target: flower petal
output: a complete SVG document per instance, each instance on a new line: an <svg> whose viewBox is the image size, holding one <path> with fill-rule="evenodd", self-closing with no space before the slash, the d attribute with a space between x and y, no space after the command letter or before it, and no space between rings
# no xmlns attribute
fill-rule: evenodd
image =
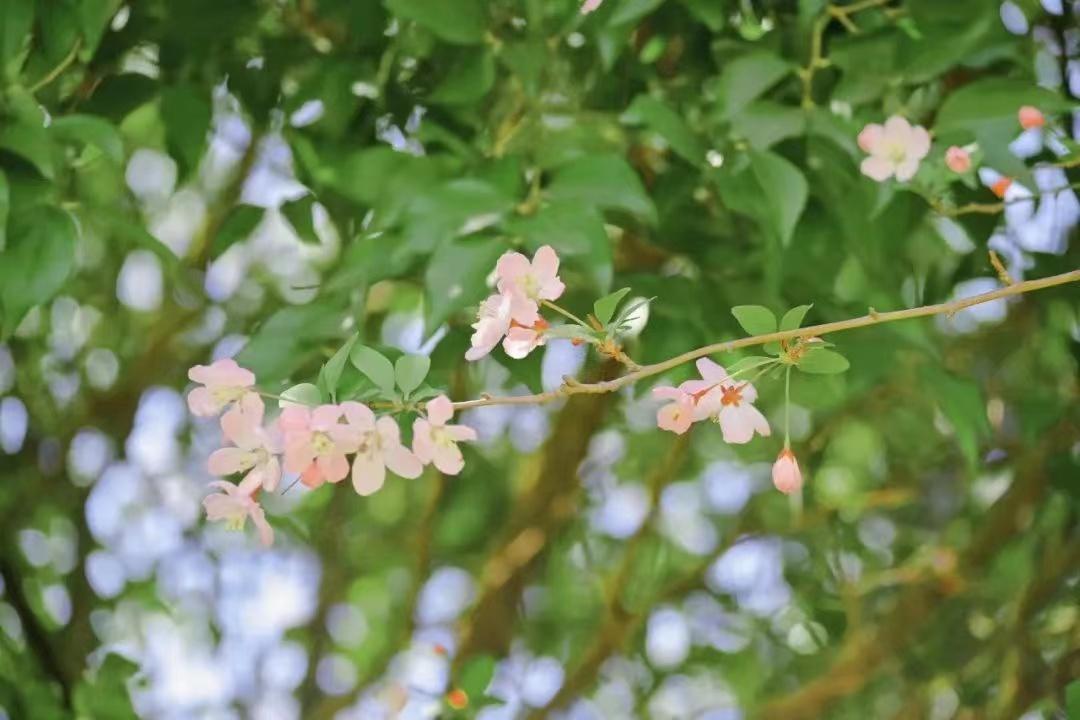
<svg viewBox="0 0 1080 720"><path fill-rule="evenodd" d="M387 467L398 476L405 478L412 479L420 476L423 471L423 464L415 454L399 444L398 446L384 450L384 459Z"/></svg>
<svg viewBox="0 0 1080 720"><path fill-rule="evenodd" d="M857 141L859 147L866 153L872 153L880 142L883 135L883 127L879 124L873 123L865 126L862 131L858 134Z"/></svg>
<svg viewBox="0 0 1080 720"><path fill-rule="evenodd" d="M385 481L386 469L381 455L377 453L358 453L354 460L352 468L352 483L355 490L359 495L364 496L370 495L381 489Z"/></svg>
<svg viewBox="0 0 1080 720"><path fill-rule="evenodd" d="M330 454L319 456L316 460L316 464L326 481L333 483L341 482L349 473L349 464L343 452Z"/></svg>
<svg viewBox="0 0 1080 720"><path fill-rule="evenodd" d="M431 436L432 425L424 418L418 418L414 421L413 430L413 452L422 463L429 464L432 460L434 450L434 446Z"/></svg>
<svg viewBox="0 0 1080 720"><path fill-rule="evenodd" d="M724 368L709 358L699 358L696 362L696 366L701 377L714 383L719 382L723 382L728 380L728 374Z"/></svg>
<svg viewBox="0 0 1080 720"><path fill-rule="evenodd" d="M889 161L882 157L876 156L871 156L864 159L860 166L860 171L865 175L878 182L882 182L888 179L893 173L893 165Z"/></svg>
<svg viewBox="0 0 1080 720"><path fill-rule="evenodd" d="M437 469L441 472L448 475L458 475L464 466L464 460L461 452L457 445L452 444L439 444L435 446L432 460Z"/></svg>
<svg viewBox="0 0 1080 720"><path fill-rule="evenodd" d="M426 403L425 409L428 421L434 426L442 426L453 417L453 407L451 401L444 395L439 395Z"/></svg>
<svg viewBox="0 0 1080 720"><path fill-rule="evenodd" d="M347 422L362 431L370 431L376 426L376 419L373 411L367 406L358 402L348 401L340 404L340 408L343 412Z"/></svg>
<svg viewBox="0 0 1080 720"><path fill-rule="evenodd" d="M193 415L203 417L211 417L217 415L220 411L222 407L214 398L211 392L205 387L197 387L190 391L187 397L187 403L190 411Z"/></svg>
<svg viewBox="0 0 1080 720"><path fill-rule="evenodd" d="M216 450L208 456L207 469L210 474L217 476L225 476L244 471L252 467L255 461L254 455L250 451L235 447L229 447Z"/></svg>
<svg viewBox="0 0 1080 720"><path fill-rule="evenodd" d="M445 427L445 433L456 442L467 441L475 441L477 438L477 432L471 427L464 425L451 425Z"/></svg>

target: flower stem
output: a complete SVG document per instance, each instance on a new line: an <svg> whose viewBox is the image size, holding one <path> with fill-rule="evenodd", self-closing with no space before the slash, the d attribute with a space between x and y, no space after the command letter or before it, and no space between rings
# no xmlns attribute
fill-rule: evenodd
<svg viewBox="0 0 1080 720"><path fill-rule="evenodd" d="M785 422L784 431L785 435L784 442L784 449L790 449L790 388L791 366L786 367L785 380Z"/></svg>
<svg viewBox="0 0 1080 720"><path fill-rule="evenodd" d="M572 313L566 310L554 303L543 299L540 304L551 309L571 320L577 324L591 331L594 329L584 321Z"/></svg>

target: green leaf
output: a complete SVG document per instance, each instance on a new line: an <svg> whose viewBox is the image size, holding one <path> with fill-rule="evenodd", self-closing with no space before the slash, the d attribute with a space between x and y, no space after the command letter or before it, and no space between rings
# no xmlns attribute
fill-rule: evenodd
<svg viewBox="0 0 1080 720"><path fill-rule="evenodd" d="M0 123L0 149L6 150L21 157L33 165L43 177L50 180L54 178L55 173L52 149L49 133L46 128L35 123L17 122L10 122L5 120Z"/></svg>
<svg viewBox="0 0 1080 720"><path fill-rule="evenodd" d="M662 137L674 151L693 164L699 164L704 160L705 150L701 142L682 117L666 103L649 95L643 94L637 97L622 116L624 122L644 124Z"/></svg>
<svg viewBox="0 0 1080 720"><path fill-rule="evenodd" d="M280 393L279 407L286 407L290 405L299 405L309 407L315 407L323 403L323 395L319 388L314 384L310 383L300 383L289 388Z"/></svg>
<svg viewBox="0 0 1080 720"><path fill-rule="evenodd" d="M924 386L936 402L942 413L953 427L956 439L965 460L973 470L979 462L980 454L979 450L980 440L990 437L991 429L986 411L986 402L979 385L974 381L954 376L937 368L925 367L921 374Z"/></svg>
<svg viewBox="0 0 1080 720"><path fill-rule="evenodd" d="M505 244L500 238L457 238L441 245L432 256L425 273L425 288L427 303L427 327L432 331L454 313L468 306L477 304L487 292L485 278L491 273L499 256L505 249Z"/></svg>
<svg viewBox="0 0 1080 720"><path fill-rule="evenodd" d="M319 244L320 240L314 226L313 208L315 200L314 196L309 193L300 198L285 203L280 206L281 213L287 220L302 241L312 244Z"/></svg>
<svg viewBox="0 0 1080 720"><path fill-rule="evenodd" d="M430 102L452 105L474 103L482 99L491 89L494 83L496 74L494 57L487 48L469 49L454 62L443 79L429 97Z"/></svg>
<svg viewBox="0 0 1080 720"><path fill-rule="evenodd" d="M981 126L1005 123L1015 136L1020 130L1017 114L1020 106L1031 105L1039 108L1045 113L1063 112L1072 109L1072 104L1059 94L1025 80L1002 78L988 78L965 85L948 94L937 113L934 129L936 135L954 132L969 132Z"/></svg>
<svg viewBox="0 0 1080 720"><path fill-rule="evenodd" d="M83 40L79 53L79 59L85 62L92 58L111 19L120 7L122 0L81 0L77 3L78 19Z"/></svg>
<svg viewBox="0 0 1080 720"><path fill-rule="evenodd" d="M39 206L32 211L12 218L6 246L0 256L0 308L2 315L0 326L0 338L8 337L31 308L52 298L64 285L74 268L77 233L76 224L67 212L48 206Z"/></svg>
<svg viewBox="0 0 1080 720"><path fill-rule="evenodd" d="M427 376L430 366L430 358L423 355L404 354L398 358L394 368L397 385L408 398L410 393L421 385Z"/></svg>
<svg viewBox="0 0 1080 720"><path fill-rule="evenodd" d="M753 149L765 150L784 140L803 135L807 128L807 113L805 109L794 107L763 99L752 103L731 118L732 134L745 139ZM829 113L828 118L836 117Z"/></svg>
<svg viewBox="0 0 1080 720"><path fill-rule="evenodd" d="M53 136L63 141L78 142L96 147L113 162L120 163L124 162L124 144L118 128L108 121L96 116L75 114L59 117L53 120L49 128Z"/></svg>
<svg viewBox="0 0 1080 720"><path fill-rule="evenodd" d="M471 178L465 178L445 183L416 195L405 211L405 222L403 251L420 254L431 252L446 242L448 238L471 235L497 224L516 205L516 200L488 182Z"/></svg>
<svg viewBox="0 0 1080 720"><path fill-rule="evenodd" d="M621 0L621 2L608 20L607 25L612 26L625 25L636 21L647 15L657 8L665 0Z"/></svg>
<svg viewBox="0 0 1080 720"><path fill-rule="evenodd" d="M319 386L325 395L329 396L333 401L337 402L337 389L339 382L352 348L359 338L360 334L356 333L348 339L322 367L319 374Z"/></svg>
<svg viewBox="0 0 1080 720"><path fill-rule="evenodd" d="M775 332L777 328L777 322L773 313L767 308L757 305L742 305L734 307L730 310L740 325L750 336L762 335Z"/></svg>
<svg viewBox="0 0 1080 720"><path fill-rule="evenodd" d="M846 358L834 351L822 348L815 348L807 351L806 355L799 361L798 368L803 372L815 374L835 374L844 372L849 368L850 364Z"/></svg>
<svg viewBox="0 0 1080 720"><path fill-rule="evenodd" d="M286 378L307 362L322 344L340 337L344 309L329 299L302 305L284 307L271 315L258 329L237 357L237 362L254 372L261 382L272 383Z"/></svg>
<svg viewBox="0 0 1080 720"><path fill-rule="evenodd" d="M1066 686L1065 692L1066 718L1080 718L1080 680L1075 680Z"/></svg>
<svg viewBox="0 0 1080 720"><path fill-rule="evenodd" d="M385 395L392 395L395 387L395 372L393 364L383 355L372 348L362 345L356 345L351 349L350 358L353 365L373 382Z"/></svg>
<svg viewBox="0 0 1080 720"><path fill-rule="evenodd" d="M478 44L482 42L487 32L488 21L484 3L480 0L455 0L451 3L444 0L386 0L387 7L400 18L413 21L427 29L442 40L457 44Z"/></svg>
<svg viewBox="0 0 1080 720"><path fill-rule="evenodd" d="M655 223L657 218L655 207L636 173L622 157L617 155L589 155L580 158L558 169L547 191L552 200L576 200L591 204L603 209L624 211L641 216L650 223Z"/></svg>
<svg viewBox="0 0 1080 720"><path fill-rule="evenodd" d="M181 179L196 169L204 153L210 129L212 111L209 92L205 89L192 85L175 85L163 89L161 93L161 113L165 124L166 140L170 154L177 160L181 170Z"/></svg>
<svg viewBox="0 0 1080 720"><path fill-rule="evenodd" d="M807 312L812 308L812 304L801 305L791 309L784 314L779 324L779 331L787 331L797 329L801 326Z"/></svg>
<svg viewBox="0 0 1080 720"><path fill-rule="evenodd" d="M481 655L468 660L459 673L459 686L469 698L474 698L478 700L482 698L494 674L496 663L495 659L489 655Z"/></svg>
<svg viewBox="0 0 1080 720"><path fill-rule="evenodd" d="M516 216L507 220L503 227L509 234L522 236L526 249L533 251L544 245L551 245L564 260L576 261L585 269L597 290L603 292L609 288L613 272L611 243L606 232L601 214L591 205L572 200L548 203L533 215L525 217Z"/></svg>
<svg viewBox="0 0 1080 720"><path fill-rule="evenodd" d="M10 187L6 176L2 170L0 170L0 255L4 251L6 244L8 219L10 210Z"/></svg>
<svg viewBox="0 0 1080 720"><path fill-rule="evenodd" d="M763 190L763 199L768 209L766 218L783 246L788 244L808 199L808 184L800 169L784 158L769 151L754 151L750 153L751 168L755 177Z"/></svg>
<svg viewBox="0 0 1080 720"><path fill-rule="evenodd" d="M118 720L136 720L137 716L132 705L127 685L139 669L137 664L116 653L108 653L99 667L75 687L72 700L77 717L94 718L108 718Z"/></svg>
<svg viewBox="0 0 1080 720"><path fill-rule="evenodd" d="M708 94L717 100L720 118L729 120L792 71L792 64L771 52L761 49L742 56L724 65L723 70L714 87L708 89Z"/></svg>
<svg viewBox="0 0 1080 720"><path fill-rule="evenodd" d="M19 54L28 42L34 18L34 0L3 0L0 4L0 77L13 75L19 68L12 68L10 75L8 65Z"/></svg>
<svg viewBox="0 0 1080 720"><path fill-rule="evenodd" d="M236 243L247 239L255 229L264 216L264 208L245 204L240 204L231 209L211 243L210 258L215 259Z"/></svg>
<svg viewBox="0 0 1080 720"><path fill-rule="evenodd" d="M594 315L601 324L606 326L614 315L619 303L630 291L630 287L625 287L600 298L593 303Z"/></svg>

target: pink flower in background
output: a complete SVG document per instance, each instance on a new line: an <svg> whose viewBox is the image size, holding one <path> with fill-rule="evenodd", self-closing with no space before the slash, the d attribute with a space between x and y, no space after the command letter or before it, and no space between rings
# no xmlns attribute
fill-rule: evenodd
<svg viewBox="0 0 1080 720"><path fill-rule="evenodd" d="M512 300L511 315L512 319L525 326L531 326L535 320L539 302L545 300L551 301L560 297L565 290L565 286L558 276L559 260L555 251L549 246L545 245L537 250L531 263L522 253L512 252L505 253L498 261L496 266L497 286L500 292L511 296Z"/></svg>
<svg viewBox="0 0 1080 720"><path fill-rule="evenodd" d="M357 493L361 495L371 495L383 486L387 469L402 477L415 478L421 474L423 465L416 455L401 444L399 427L392 417L376 418L371 409L361 403L345 402L341 404L348 424L358 432L359 444L352 468L352 482Z"/></svg>
<svg viewBox="0 0 1080 720"><path fill-rule="evenodd" d="M526 327L513 322L503 342L503 349L509 357L516 359L522 359L537 347L546 343L545 332L550 326L546 321L538 317L532 326Z"/></svg>
<svg viewBox="0 0 1080 720"><path fill-rule="evenodd" d="M252 372L241 367L231 357L215 361L210 366L196 365L188 371L188 379L202 385L191 390L187 397L189 409L194 415L207 417L217 415L228 405L244 396L255 383L255 377Z"/></svg>
<svg viewBox="0 0 1080 720"><path fill-rule="evenodd" d="M302 406L291 406L284 409L278 419L278 425L284 435L284 470L301 474L301 480L306 486L314 488L326 482L336 483L345 478L350 470L346 454L355 452L359 445L359 432L354 428L339 422L344 412L338 405L324 405L313 409Z"/></svg>
<svg viewBox="0 0 1080 720"><path fill-rule="evenodd" d="M715 417L721 428L724 440L729 443L742 444L750 441L755 432L765 437L769 436L771 431L766 419L753 404L757 397L756 390L752 384L730 379L725 369L708 358L701 358L695 363L704 381L691 381L704 387L691 389L698 397L695 418Z"/></svg>
<svg viewBox="0 0 1080 720"><path fill-rule="evenodd" d="M433 463L440 472L450 475L457 475L464 466L464 460L457 442L475 440L477 436L476 431L467 426L446 424L453 416L453 405L445 395L440 395L426 403L426 418L418 418L414 421L413 432L413 449L417 457L425 464Z"/></svg>
<svg viewBox="0 0 1080 720"><path fill-rule="evenodd" d="M1039 109L1032 106L1022 106L1018 112L1018 119L1022 128L1026 130L1044 127L1046 122L1045 117Z"/></svg>
<svg viewBox="0 0 1080 720"><path fill-rule="evenodd" d="M782 493L789 494L800 490L803 485L803 478L795 454L788 448L784 448L780 453L772 468L772 477L774 486Z"/></svg>
<svg viewBox="0 0 1080 720"><path fill-rule="evenodd" d="M584 0L581 6L580 13L583 15L593 12L601 6L603 0Z"/></svg>
<svg viewBox="0 0 1080 720"><path fill-rule="evenodd" d="M931 141L928 131L919 126L912 126L904 117L892 116L883 126L879 124L869 124L858 134L858 146L870 155L862 161L861 173L879 182L884 181L893 176L899 181L904 182L910 180L916 173L922 160L929 153Z"/></svg>
<svg viewBox="0 0 1080 720"><path fill-rule="evenodd" d="M967 173L971 166L971 158L969 153L961 147L953 146L946 151L945 160L947 167L952 171L959 174Z"/></svg>
<svg viewBox="0 0 1080 720"><path fill-rule="evenodd" d="M210 484L221 491L209 495L202 501L209 521L224 521L228 528L234 530L242 530L249 517L257 529L260 540L264 546L270 546L273 542L273 530L265 518L265 514L259 503L254 499L251 493L245 492L243 488L225 481L216 481Z"/></svg>
<svg viewBox="0 0 1080 720"><path fill-rule="evenodd" d="M262 399L254 393L248 393L221 418L221 425L225 437L234 447L224 447L213 452L208 459L208 470L213 475L224 476L236 473L247 473L240 486L243 491L250 494L261 488L271 493L277 488L281 475L281 467L277 456L281 451L281 442L276 431L262 427L265 408Z"/></svg>
<svg viewBox="0 0 1080 720"><path fill-rule="evenodd" d="M657 423L658 427L681 435L689 429L695 418L695 399L693 395L683 389L688 383L684 383L679 387L664 386L653 388L653 394L655 398L673 401L660 408L657 413Z"/></svg>

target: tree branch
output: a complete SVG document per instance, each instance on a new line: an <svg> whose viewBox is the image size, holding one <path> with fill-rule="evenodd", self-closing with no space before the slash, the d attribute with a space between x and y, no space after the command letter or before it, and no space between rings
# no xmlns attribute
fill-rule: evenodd
<svg viewBox="0 0 1080 720"><path fill-rule="evenodd" d="M574 395L612 393L646 378L651 377L700 358L743 348L759 346L772 342L817 337L832 333L903 320L940 315L951 316L964 309L995 300L1080 281L1080 269L1054 276L1017 283L974 296L943 303L887 312L871 311L866 315L846 320L753 336L705 346L657 363L651 364L617 378L593 383L581 383L569 377L564 378L564 384L555 390L536 394L513 396L489 396L453 403L455 410L496 405L524 405L543 404Z"/></svg>

